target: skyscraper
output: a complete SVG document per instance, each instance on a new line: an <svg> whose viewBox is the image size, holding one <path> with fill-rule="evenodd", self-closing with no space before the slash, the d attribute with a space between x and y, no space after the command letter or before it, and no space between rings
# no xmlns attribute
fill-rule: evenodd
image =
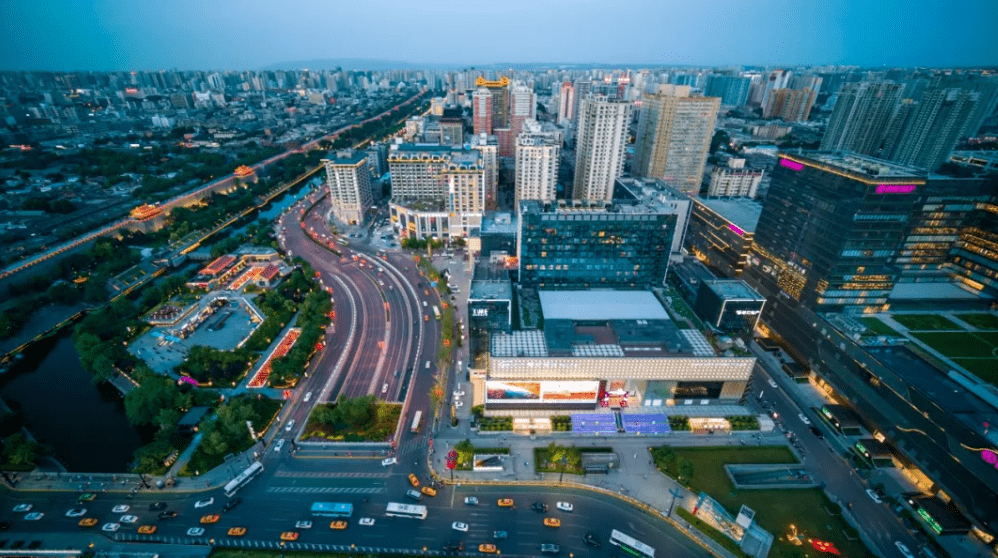
<svg viewBox="0 0 998 558"><path fill-rule="evenodd" d="M773 90L787 88L789 84L792 74L790 70L777 69L769 73L764 84L763 94L760 105L765 106Z"/></svg>
<svg viewBox="0 0 998 558"><path fill-rule="evenodd" d="M636 141L636 150L633 172L640 176L661 179L681 190L694 195L699 193L705 164L721 99L716 97L689 97L690 86L659 86L659 93L644 95L640 113Z"/></svg>
<svg viewBox="0 0 998 558"><path fill-rule="evenodd" d="M836 103L820 147L821 151L832 151L847 150L863 154L874 154L878 152L884 139L889 122L899 101L903 86L896 82L868 82L846 83L840 89Z"/></svg>
<svg viewBox="0 0 998 558"><path fill-rule="evenodd" d="M537 121L529 120L524 123L524 131L517 137L516 148L515 177L515 199L518 207L521 200L530 199L552 202L556 197L561 147L559 138L554 133L544 133Z"/></svg>
<svg viewBox="0 0 998 558"><path fill-rule="evenodd" d="M575 88L571 82L565 80L561 86L559 101L558 124L564 126L569 125L574 119L576 105L575 102Z"/></svg>
<svg viewBox="0 0 998 558"><path fill-rule="evenodd" d="M495 210L497 205L498 161L498 147L496 137L484 134L470 137L470 148L479 151L484 171L484 178L486 202L485 201L486 210Z"/></svg>
<svg viewBox="0 0 998 558"><path fill-rule="evenodd" d="M535 118L536 112L536 103L533 89L529 86L520 82L516 82L512 87L510 91L510 125L514 138L519 135L522 129L524 121Z"/></svg>
<svg viewBox="0 0 998 558"><path fill-rule="evenodd" d="M604 97L591 97L582 101L578 115L578 127L575 177L572 197L578 200L609 202L612 198L615 180L623 173L624 156L628 135L628 126L631 115L631 103L624 101L609 100Z"/></svg>
<svg viewBox="0 0 998 558"><path fill-rule="evenodd" d="M592 88L592 81L588 79L579 79L574 82L574 87L575 94L573 110L573 123L577 124L580 113L581 102L590 95Z"/></svg>
<svg viewBox="0 0 998 558"><path fill-rule="evenodd" d="M816 98L816 90L805 88L800 90L784 88L771 91L767 102L764 107L764 117L769 118L774 117L779 118L787 122L798 122L807 120Z"/></svg>
<svg viewBox="0 0 998 558"><path fill-rule="evenodd" d="M492 124L493 128L504 128L510 126L510 92L509 88L510 82L509 78L505 76L500 76L499 80L486 80L483 76L476 79L475 86L480 88L485 87L492 95Z"/></svg>
<svg viewBox="0 0 998 558"><path fill-rule="evenodd" d="M473 101L473 129L475 135L483 134L491 134L493 129L493 104L494 100L492 94L488 89L482 87L475 90L472 97Z"/></svg>
<svg viewBox="0 0 998 558"><path fill-rule="evenodd" d="M965 135L980 96L978 92L957 88L942 89L933 87L924 91L916 105L905 111L900 111L894 118L899 121L891 124L897 134L890 145L885 145L883 153L885 158L903 164L934 170L949 158L950 153L959 139Z"/></svg>
<svg viewBox="0 0 998 558"><path fill-rule="evenodd" d="M721 97L721 104L731 106L742 106L747 104L751 80L747 77L712 75L707 78L706 85L704 89L704 95L714 97Z"/></svg>
<svg viewBox="0 0 998 558"><path fill-rule="evenodd" d="M363 223L366 212L371 208L373 202L371 188L370 175L365 154L348 150L336 152L334 157L327 159L322 159L326 170L326 179L334 214L338 220L348 224L356 224Z"/></svg>

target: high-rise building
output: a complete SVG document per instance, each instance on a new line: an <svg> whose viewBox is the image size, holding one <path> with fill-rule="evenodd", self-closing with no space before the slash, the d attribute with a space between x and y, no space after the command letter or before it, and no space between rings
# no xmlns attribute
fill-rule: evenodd
<svg viewBox="0 0 998 558"><path fill-rule="evenodd" d="M689 252L722 277L731 278L738 278L748 265L757 225L762 209L762 203L745 198L694 198L688 230L685 239L685 246Z"/></svg>
<svg viewBox="0 0 998 558"><path fill-rule="evenodd" d="M736 106L742 106L747 104L751 82L751 78L745 77L716 75L712 75L707 78L704 94L709 97L721 97L721 105Z"/></svg>
<svg viewBox="0 0 998 558"><path fill-rule="evenodd" d="M500 76L499 80L488 80L483 77L476 78L475 86L479 88L487 88L492 95L492 124L493 128L504 128L510 126L510 81L508 77L504 76Z"/></svg>
<svg viewBox="0 0 998 558"><path fill-rule="evenodd" d="M802 122L807 120L816 98L816 91L806 88L800 90L787 88L772 90L764 107L764 118L779 118L787 122Z"/></svg>
<svg viewBox="0 0 998 558"><path fill-rule="evenodd" d="M559 99L558 124L565 126L570 125L574 120L576 104L575 101L575 89L571 81L562 82Z"/></svg>
<svg viewBox="0 0 998 558"><path fill-rule="evenodd" d="M497 206L498 162L498 146L496 136L481 135L473 136L469 139L471 148L478 151L480 155L484 171L484 176L486 196L486 210L495 210Z"/></svg>
<svg viewBox="0 0 998 558"><path fill-rule="evenodd" d="M696 195L700 190L703 172L721 99L716 97L689 97L689 86L660 86L659 93L644 95L638 124L633 172L640 176L661 179L683 191Z"/></svg>
<svg viewBox="0 0 998 558"><path fill-rule="evenodd" d="M322 160L326 171L326 180L334 214L338 220L351 225L363 223L366 213L373 204L370 175L365 154L348 150L335 152L335 157Z"/></svg>
<svg viewBox="0 0 998 558"><path fill-rule="evenodd" d="M514 138L519 135L522 129L524 121L535 118L536 112L536 103L533 89L529 86L523 83L517 82L510 88L510 125Z"/></svg>
<svg viewBox="0 0 998 558"><path fill-rule="evenodd" d="M820 147L821 151L837 151L846 150L869 155L877 153L881 147L890 121L899 102L903 86L897 83L879 81L881 82L866 82L846 83L841 88Z"/></svg>
<svg viewBox="0 0 998 558"><path fill-rule="evenodd" d="M899 111L890 127L891 133L897 133L890 145L884 144L883 156L887 159L903 164L934 170L941 164L949 159L950 154L960 138L964 137L981 95L977 92L956 88L941 89L931 88L924 91L915 106L903 105L909 110Z"/></svg>
<svg viewBox="0 0 998 558"><path fill-rule="evenodd" d="M761 105L765 106L773 90L788 88L792 73L790 70L777 69L770 72L767 77L764 83L764 87L761 101Z"/></svg>
<svg viewBox="0 0 998 558"><path fill-rule="evenodd" d="M576 165L572 197L577 200L586 200L600 202L608 202L612 199L615 180L622 175L628 136L628 127L631 116L631 103L624 101L609 100L603 97L593 97L583 100L578 113L578 128L576 146Z"/></svg>
<svg viewBox="0 0 998 558"><path fill-rule="evenodd" d="M491 134L493 130L493 107L494 99L491 92L483 87L476 89L472 96L473 110L473 129L475 135L484 134Z"/></svg>
<svg viewBox="0 0 998 558"><path fill-rule="evenodd" d="M745 159L735 158L730 158L725 166L719 165L712 169L707 192L707 197L742 197L755 198L764 174L763 170L745 168Z"/></svg>
<svg viewBox="0 0 998 558"><path fill-rule="evenodd" d="M537 121L529 120L525 122L523 131L517 138L515 168L515 199L518 208L521 200L538 200L552 202L556 197L561 149L560 139L554 133L544 133Z"/></svg>
<svg viewBox="0 0 998 558"><path fill-rule="evenodd" d="M804 154L780 153L756 229L755 240L758 251L774 270L780 289L815 312L875 312L885 309L900 272L895 262L901 250L915 202L925 186L926 180L924 171L882 160L850 153L811 152Z"/></svg>
<svg viewBox="0 0 998 558"><path fill-rule="evenodd" d="M995 183L991 182L989 192L990 202L976 202L974 211L968 219L963 222L958 241L954 250L950 253L951 265L951 275L954 279L969 288L992 298L998 298L998 213L995 209L998 205L998 194Z"/></svg>
<svg viewBox="0 0 998 558"><path fill-rule="evenodd" d="M588 79L580 79L575 81L573 87L575 94L572 115L573 113L573 125L578 123L582 101L589 97L592 90L592 81Z"/></svg>

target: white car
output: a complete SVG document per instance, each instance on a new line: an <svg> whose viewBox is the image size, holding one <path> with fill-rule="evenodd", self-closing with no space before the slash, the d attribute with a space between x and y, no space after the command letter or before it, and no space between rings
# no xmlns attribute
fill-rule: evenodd
<svg viewBox="0 0 998 558"><path fill-rule="evenodd" d="M879 504L883 502L877 493L871 489L866 489L866 493L874 502Z"/></svg>
<svg viewBox="0 0 998 558"><path fill-rule="evenodd" d="M567 512L571 512L574 510L574 506L570 503L558 501L556 504L557 509Z"/></svg>
<svg viewBox="0 0 998 558"><path fill-rule="evenodd" d="M41 519L45 516L43 512L32 512L25 515L24 519L30 521L36 521Z"/></svg>
<svg viewBox="0 0 998 558"><path fill-rule="evenodd" d="M469 526L465 523L459 522L454 522L452 525L452 529L456 530L457 531L466 532L469 530Z"/></svg>
<svg viewBox="0 0 998 558"><path fill-rule="evenodd" d="M295 423L295 422L294 418L287 423L285 430L289 433L292 429Z"/></svg>
<svg viewBox="0 0 998 558"><path fill-rule="evenodd" d="M195 504L195 508L200 509L211 505L215 502L213 497L209 497L198 501ZM127 511L127 506L126 509Z"/></svg>
<svg viewBox="0 0 998 558"><path fill-rule="evenodd" d="M278 440L274 447L274 453L278 453L282 450L284 442L284 439L279 439L281 440Z"/></svg>
<svg viewBox="0 0 998 558"><path fill-rule="evenodd" d="M120 528L120 524L116 523L107 523L102 526L102 531L109 532L117 532Z"/></svg>
<svg viewBox="0 0 998 558"><path fill-rule="evenodd" d="M465 392L461 391L454 391L452 395L456 398L457 397L461 397L465 395Z"/></svg>
<svg viewBox="0 0 998 558"><path fill-rule="evenodd" d="M798 416L801 421L806 425L810 426L811 425L811 421L802 413L801 412Z"/></svg>
<svg viewBox="0 0 998 558"><path fill-rule="evenodd" d="M24 512L28 512L32 509L33 505L31 504L19 504L13 508L13 512L20 513Z"/></svg>
<svg viewBox="0 0 998 558"><path fill-rule="evenodd" d="M477 497L471 496L464 498L464 503L467 505L477 505L478 501Z"/></svg>
<svg viewBox="0 0 998 558"><path fill-rule="evenodd" d="M387 393L388 389L388 383L384 383L382 389L381 388L381 393L383 394Z"/></svg>
<svg viewBox="0 0 998 558"><path fill-rule="evenodd" d="M202 536L206 529L199 527L192 527L186 531L187 536L194 537Z"/></svg>
<svg viewBox="0 0 998 558"><path fill-rule="evenodd" d="M303 400L305 402L309 402L312 396L312 392L310 391L311 392L307 392Z"/></svg>
<svg viewBox="0 0 998 558"><path fill-rule="evenodd" d="M131 515L125 515L120 518L119 522L121 523L128 524L132 524L136 523L138 519L137 516Z"/></svg>
<svg viewBox="0 0 998 558"><path fill-rule="evenodd" d="M388 466L392 465L397 464L397 459L393 457L391 457L385 459L381 461L382 466Z"/></svg>
<svg viewBox="0 0 998 558"><path fill-rule="evenodd" d="M121 513L125 513L129 511L130 507L129 505L117 505L112 508L112 513L118 514Z"/></svg>
<svg viewBox="0 0 998 558"><path fill-rule="evenodd" d="M908 548L902 542L898 541L894 543L899 552L906 558L914 558L914 556Z"/></svg>
<svg viewBox="0 0 998 558"><path fill-rule="evenodd" d="M310 521L305 520L303 521L298 521L295 526L298 529L311 529L312 527L312 522Z"/></svg>
<svg viewBox="0 0 998 558"><path fill-rule="evenodd" d="M81 517L86 514L87 510L83 508L75 508L67 511L65 515L68 517Z"/></svg>
<svg viewBox="0 0 998 558"><path fill-rule="evenodd" d="M768 383L773 389L778 388L778 386L774 380L770 379L769 378Z"/></svg>
<svg viewBox="0 0 998 558"><path fill-rule="evenodd" d="M366 517L362 518L358 521L359 525L369 526L373 526L375 523L375 518Z"/></svg>

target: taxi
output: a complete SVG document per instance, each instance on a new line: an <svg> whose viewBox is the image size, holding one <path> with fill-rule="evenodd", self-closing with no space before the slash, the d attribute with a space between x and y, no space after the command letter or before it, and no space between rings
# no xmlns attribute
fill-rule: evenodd
<svg viewBox="0 0 998 558"><path fill-rule="evenodd" d="M433 488L428 486L425 486L421 488L421 492L426 495L431 496L435 496L437 495L437 491Z"/></svg>
<svg viewBox="0 0 998 558"><path fill-rule="evenodd" d="M98 519L90 517L91 518L84 518L79 521L78 524L81 527L92 527L98 524Z"/></svg>
<svg viewBox="0 0 998 558"><path fill-rule="evenodd" d="M233 537L240 537L245 535L248 530L244 527L240 527L232 527L227 531L227 535Z"/></svg>
<svg viewBox="0 0 998 558"><path fill-rule="evenodd" d="M211 515L206 515L201 518L200 521L201 524L213 524L219 522L220 516L216 514L209 514Z"/></svg>
<svg viewBox="0 0 998 558"><path fill-rule="evenodd" d="M556 528L561 526L561 522L559 519L551 517L546 517L543 521L544 525L550 527Z"/></svg>
<svg viewBox="0 0 998 558"><path fill-rule="evenodd" d="M513 499L511 499L505 498L507 499L499 499L497 503L499 507L513 507L514 503Z"/></svg>
<svg viewBox="0 0 998 558"><path fill-rule="evenodd" d="M345 530L348 526L348 522L343 520L338 520L330 522L330 528L334 530Z"/></svg>
<svg viewBox="0 0 998 558"><path fill-rule="evenodd" d="M80 502L88 502L93 501L97 498L97 494L92 492L81 493L77 500Z"/></svg>
<svg viewBox="0 0 998 558"><path fill-rule="evenodd" d="M137 532L140 534L153 534L157 531L157 526L151 525L144 525L139 527Z"/></svg>
<svg viewBox="0 0 998 558"><path fill-rule="evenodd" d="M420 483L415 474L410 473L408 476L408 479L410 483L413 487L419 487Z"/></svg>
<svg viewBox="0 0 998 558"><path fill-rule="evenodd" d="M286 532L283 532L279 538L283 541L295 541L299 538L299 533L294 531L290 531Z"/></svg>
<svg viewBox="0 0 998 558"><path fill-rule="evenodd" d="M497 553L497 549L496 545L488 543L483 543L479 545L478 549L480 553L491 554Z"/></svg>

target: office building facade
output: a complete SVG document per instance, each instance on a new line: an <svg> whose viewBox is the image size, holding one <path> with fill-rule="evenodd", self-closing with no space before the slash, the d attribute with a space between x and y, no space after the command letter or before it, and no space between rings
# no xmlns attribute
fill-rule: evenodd
<svg viewBox="0 0 998 558"><path fill-rule="evenodd" d="M764 176L764 170L745 169L745 159L730 158L725 166L718 165L712 169L706 195L710 197L741 197L756 198L758 187Z"/></svg>
<svg viewBox="0 0 998 558"><path fill-rule="evenodd" d="M371 207L373 203L371 188L371 179L366 157L364 153L350 150L335 152L335 157L322 160L326 171L326 181L330 196L333 212L337 220L352 225L363 223L367 212Z"/></svg>
<svg viewBox="0 0 998 558"><path fill-rule="evenodd" d="M762 209L762 203L744 198L726 199L694 198L685 244L689 252L711 269L724 278L738 278L750 263L751 252L755 238L755 232Z"/></svg>
<svg viewBox="0 0 998 558"><path fill-rule="evenodd" d="M628 127L631 115L631 106L630 102L609 100L602 96L584 99L580 105L576 146L576 166L572 197L577 200L584 200L598 202L608 202L612 199L614 182L623 172L628 135Z"/></svg>

